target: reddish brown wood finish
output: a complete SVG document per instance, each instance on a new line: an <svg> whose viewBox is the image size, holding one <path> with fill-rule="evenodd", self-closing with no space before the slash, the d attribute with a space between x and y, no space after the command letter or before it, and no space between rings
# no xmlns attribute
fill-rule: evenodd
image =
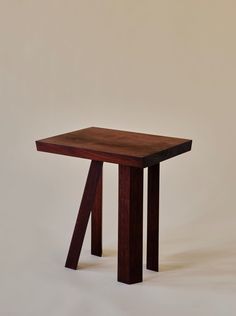
<svg viewBox="0 0 236 316"><path fill-rule="evenodd" d="M147 269L158 271L159 269L159 192L160 170L160 165L158 164L148 168L148 197L147 220Z"/></svg>
<svg viewBox="0 0 236 316"><path fill-rule="evenodd" d="M159 217L159 194L160 162L175 156L191 150L192 140L108 129L92 127L36 141L37 150L52 153L90 159L92 160L72 238L65 266L72 269L77 268L79 258L90 214L92 211L91 230L91 253L98 256L102 256L102 170L103 162L109 162L119 164L119 211L118 234L118 281L129 284L142 282L143 214L143 168L148 167L148 208L147 231L147 268L158 272Z"/></svg>
<svg viewBox="0 0 236 316"><path fill-rule="evenodd" d="M94 206L95 202L95 198L98 185L102 172L102 167L103 163L98 161L92 161L90 167L85 187L80 207L73 234L66 262L65 267L73 269L76 269L77 267L80 254L84 238L88 222L90 213Z"/></svg>
<svg viewBox="0 0 236 316"><path fill-rule="evenodd" d="M158 163L162 161L183 153L190 150L192 141L190 140L170 137L131 132L108 129L93 127L92 127L36 141L37 149L41 151L72 156L90 159L92 160L108 162L125 165L144 168Z"/></svg>
<svg viewBox="0 0 236 316"><path fill-rule="evenodd" d="M94 207L92 211L91 222L91 254L98 256L102 256L102 174L101 172L98 183L96 194Z"/></svg>
<svg viewBox="0 0 236 316"><path fill-rule="evenodd" d="M119 211L118 234L118 281L129 284L140 282L142 282L142 270L143 224L143 168L138 168L119 165Z"/></svg>

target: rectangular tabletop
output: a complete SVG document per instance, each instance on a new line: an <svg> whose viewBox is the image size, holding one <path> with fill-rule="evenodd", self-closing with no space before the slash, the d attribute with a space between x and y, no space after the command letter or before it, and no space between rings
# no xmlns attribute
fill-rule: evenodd
<svg viewBox="0 0 236 316"><path fill-rule="evenodd" d="M36 141L37 150L40 151L77 157L131 166L144 168L150 166L188 151L191 150L192 141L187 139L147 134L110 129L95 127L91 127Z"/></svg>

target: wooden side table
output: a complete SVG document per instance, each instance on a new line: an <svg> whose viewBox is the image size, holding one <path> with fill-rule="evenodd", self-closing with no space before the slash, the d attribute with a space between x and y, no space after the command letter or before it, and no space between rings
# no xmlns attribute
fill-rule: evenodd
<svg viewBox="0 0 236 316"><path fill-rule="evenodd" d="M159 190L160 162L191 150L192 140L123 131L95 127L91 127L72 132L36 141L37 150L52 153L90 159L91 163L80 207L65 266L72 269L77 268L79 258L89 218L92 211L91 225L91 253L98 256L102 256L102 174L103 162L119 164L119 197L118 206L119 210L118 231L118 281L129 284L142 282L143 224L143 169L148 166L148 185L147 254L147 269L158 271L159 215Z"/></svg>

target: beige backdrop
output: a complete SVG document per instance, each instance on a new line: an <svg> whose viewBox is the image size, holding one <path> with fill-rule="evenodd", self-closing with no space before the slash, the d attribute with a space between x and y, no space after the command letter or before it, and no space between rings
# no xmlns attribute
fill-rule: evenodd
<svg viewBox="0 0 236 316"><path fill-rule="evenodd" d="M235 122L236 110L235 79L236 67L235 20L236 2L232 0L145 0L0 0L0 102L1 174L0 245L1 249L0 278L0 313L5 316L126 315L235 315L236 268L235 155ZM104 258L90 257L90 237L88 232L81 256L81 270L71 271L63 268L89 164L86 160L35 152L34 140L90 126L98 126L189 138L193 139L193 148L191 152L162 163L161 186L160 274L144 270L144 283L130 286L116 283L117 218L117 166L106 163L104 171Z"/></svg>

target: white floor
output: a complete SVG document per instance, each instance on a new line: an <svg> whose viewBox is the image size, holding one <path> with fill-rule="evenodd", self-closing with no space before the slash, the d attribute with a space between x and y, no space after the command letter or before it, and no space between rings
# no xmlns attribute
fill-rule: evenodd
<svg viewBox="0 0 236 316"><path fill-rule="evenodd" d="M182 225L174 225L174 218L168 231L165 214L161 216L160 273L148 271L144 268L144 282L129 286L116 281L117 261L116 251L117 235L116 219L111 216L110 209L115 202L114 197L110 195L110 203L104 202L104 256L101 258L90 255L90 231L88 230L82 252L79 269L75 271L63 268L74 224L78 201L82 191L82 184L73 189L76 180L72 175L74 164L78 162L73 160L68 176L63 175L65 183L58 181L61 175L55 174L48 168L46 176L42 170L42 177L39 176L33 180L31 168L31 183L26 171L25 185L20 187L20 178L11 185L12 195L4 196L8 201L8 208L2 209L1 236L1 251L0 314L6 316L42 316L107 315L187 315L221 315L234 316L236 312L236 254L233 233L233 223L227 223L228 229L221 230L220 222L211 224L211 217L204 218ZM73 181L70 185L71 191L64 192L65 184L69 185L70 176ZM83 184L87 166L84 161L84 173L80 180ZM56 164L56 159L43 156L39 160L50 159ZM52 170L59 170L57 164ZM108 173L113 169L108 167ZM81 175L82 169L77 173ZM38 190L33 189L34 184Z"/></svg>
<svg viewBox="0 0 236 316"><path fill-rule="evenodd" d="M76 271L65 269L63 265L66 253L60 249L60 243L50 242L40 244L38 240L35 248L29 249L27 254L18 249L18 262L9 262L5 256L2 260L1 269L1 315L62 315L136 315L152 314L167 315L235 315L236 309L235 295L236 291L236 262L229 250L211 249L201 249L180 251L173 247L173 251L161 256L161 272L157 273L144 270L144 283L130 285L121 284L116 281L116 257L113 249L103 251L105 255L102 259L91 256L86 248L81 258L80 269Z"/></svg>

